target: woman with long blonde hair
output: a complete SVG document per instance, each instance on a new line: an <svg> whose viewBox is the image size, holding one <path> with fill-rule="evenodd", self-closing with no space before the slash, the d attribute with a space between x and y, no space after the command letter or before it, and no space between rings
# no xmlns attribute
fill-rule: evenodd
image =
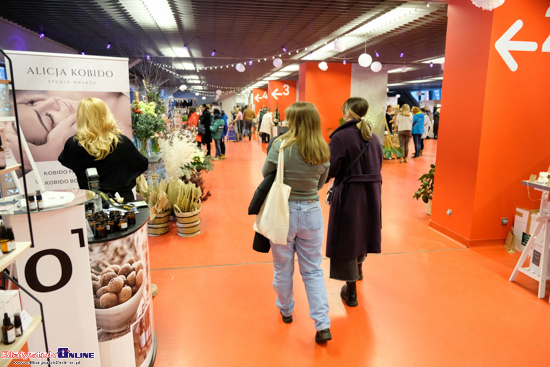
<svg viewBox="0 0 550 367"><path fill-rule="evenodd" d="M86 169L96 167L98 172L100 181L100 190L106 193L114 194L118 192L125 202L134 201L134 196L131 190L135 185L136 178L148 168L148 160L136 149L131 140L122 134L108 106L99 98L87 98L80 101L77 109L76 122L77 129L75 135L66 141L64 148L58 158L60 163L75 172L80 189L88 189Z"/></svg>
<svg viewBox="0 0 550 367"><path fill-rule="evenodd" d="M400 145L401 150L403 154L400 163L407 162L409 151L409 143L412 136L411 132L412 128L412 116L410 112L410 107L408 104L404 104L401 108L400 113L396 117L396 123Z"/></svg>
<svg viewBox="0 0 550 367"><path fill-rule="evenodd" d="M358 97L348 98L342 107L343 118L346 122L337 128L331 135L330 147L331 159L329 178L334 177L333 194L330 204L329 221L327 234L326 253L330 260L330 278L345 281L340 294L347 306L354 307L358 305L356 281L363 279L362 265L367 253L381 253L381 218L382 152L381 145L376 135L372 133L366 120L369 104L365 99Z"/></svg>
<svg viewBox="0 0 550 367"><path fill-rule="evenodd" d="M310 314L316 329L315 342L324 343L331 339L328 300L323 272L321 268L322 257L321 248L324 234L323 219L318 192L325 184L329 169L330 150L322 136L319 112L312 103L298 102L289 106L284 112L289 125L289 131L276 139L268 153L262 172L264 177L277 169L279 150L284 150L284 183L291 187L289 202L289 231L285 245L271 243L274 267L274 275L273 286L277 294L276 304L280 311L284 323L291 323L294 306L293 289L294 255L297 254L300 271L305 286L308 299Z"/></svg>

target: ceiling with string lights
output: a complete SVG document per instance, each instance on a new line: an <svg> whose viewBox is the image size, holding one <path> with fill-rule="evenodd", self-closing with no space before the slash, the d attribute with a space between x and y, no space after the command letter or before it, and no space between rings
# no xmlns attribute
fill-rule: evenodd
<svg viewBox="0 0 550 367"><path fill-rule="evenodd" d="M421 1L378 0L26 0L1 0L0 5L0 17L8 20L87 55L121 56L128 57L131 64L158 68L162 76L159 80L162 88L175 88L184 83L191 89L212 92L218 89L238 91L251 86L260 87L269 80L297 78L299 64L305 62L357 62L360 55L366 52L376 61L380 61L389 72L389 87L409 89L441 88L447 23L447 0ZM130 73L140 73L137 65Z"/></svg>

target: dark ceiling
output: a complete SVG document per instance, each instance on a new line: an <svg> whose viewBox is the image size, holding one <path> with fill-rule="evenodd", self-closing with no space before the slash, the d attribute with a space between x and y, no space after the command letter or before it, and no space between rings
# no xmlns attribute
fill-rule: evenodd
<svg viewBox="0 0 550 367"><path fill-rule="evenodd" d="M421 1L375 0L0 0L0 17L6 19L76 50L91 55L126 56L132 61L143 60L131 71L139 74L139 65L156 65L162 73L159 79L163 88L180 86L182 79L177 76L197 78L205 90L228 89L241 89L265 78L277 70L273 65L272 58L281 55L283 67L308 61L301 58L346 35L398 8L408 7L417 9L402 24L396 21L390 29L357 35L367 39L368 52L389 70L408 66L408 72L389 73L389 85L406 89L441 87L442 68L438 63L433 67L420 61L444 57L447 22L447 0ZM359 55L365 51L365 42L356 43L343 52L330 52L312 60L332 62L356 62ZM236 72L234 64L244 62L247 70L242 73ZM430 83L414 84L415 80L437 78ZM298 72L294 71L284 79L296 79ZM283 45L291 54L283 53ZM373 55L376 50L379 54L378 59ZM112 45L110 49L105 48L108 43Z"/></svg>

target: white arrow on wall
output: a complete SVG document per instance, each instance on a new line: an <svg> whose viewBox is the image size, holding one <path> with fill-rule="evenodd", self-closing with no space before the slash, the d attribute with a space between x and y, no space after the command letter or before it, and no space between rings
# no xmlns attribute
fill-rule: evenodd
<svg viewBox="0 0 550 367"><path fill-rule="evenodd" d="M276 88L271 94L273 98L276 98L274 99L278 100L278 96L282 96L284 94L282 93L276 93L278 92L278 88Z"/></svg>
<svg viewBox="0 0 550 367"><path fill-rule="evenodd" d="M536 51L538 47L537 42L519 41L513 41L511 40L518 32L523 26L523 20L518 20L495 42L495 47L511 71L515 72L519 68L517 63L509 51Z"/></svg>
<svg viewBox="0 0 550 367"><path fill-rule="evenodd" d="M257 103L259 103L259 100L263 99L258 93L254 98Z"/></svg>

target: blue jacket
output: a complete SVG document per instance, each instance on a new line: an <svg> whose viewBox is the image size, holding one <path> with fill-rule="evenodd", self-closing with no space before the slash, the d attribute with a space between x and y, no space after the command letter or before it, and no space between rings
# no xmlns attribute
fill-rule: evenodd
<svg viewBox="0 0 550 367"><path fill-rule="evenodd" d="M222 134L222 138L224 138L226 135L228 131L228 126L227 119L228 121L228 116L224 113L221 117L224 121L224 126Z"/></svg>
<svg viewBox="0 0 550 367"><path fill-rule="evenodd" d="M415 114L413 117L413 121L412 134L423 134L424 132L424 114L420 112L420 113Z"/></svg>

